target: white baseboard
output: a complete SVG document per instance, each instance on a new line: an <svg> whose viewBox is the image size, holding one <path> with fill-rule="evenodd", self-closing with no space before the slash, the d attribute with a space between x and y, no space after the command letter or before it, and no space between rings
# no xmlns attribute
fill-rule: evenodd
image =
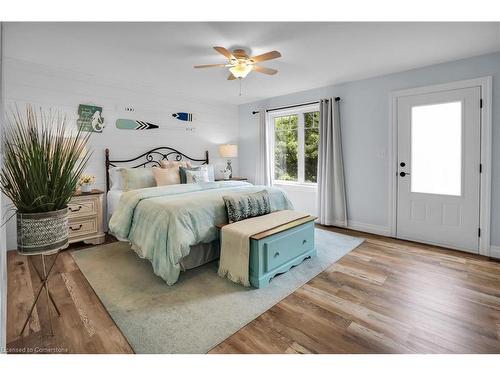
<svg viewBox="0 0 500 375"><path fill-rule="evenodd" d="M341 225L337 226L342 227L363 232L380 235L390 237L392 237L390 227L376 225L365 223L349 220L347 226Z"/></svg>
<svg viewBox="0 0 500 375"><path fill-rule="evenodd" d="M492 245L491 247L490 245L490 257L491 257L495 258L500 259L500 246L496 246Z"/></svg>
<svg viewBox="0 0 500 375"><path fill-rule="evenodd" d="M388 237L393 237L391 233L390 227L376 225L354 221L349 220L347 226L341 225L334 225L336 226L368 233L380 235ZM500 259L500 246L490 245L490 257Z"/></svg>
<svg viewBox="0 0 500 375"><path fill-rule="evenodd" d="M347 227L350 229L356 230L364 232L386 236L390 237L391 235L391 230L390 228L386 226L382 226L359 222L349 220L348 223Z"/></svg>

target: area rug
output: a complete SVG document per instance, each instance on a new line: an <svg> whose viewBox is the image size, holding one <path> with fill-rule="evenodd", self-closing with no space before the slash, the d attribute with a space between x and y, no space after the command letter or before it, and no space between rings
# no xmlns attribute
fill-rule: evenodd
<svg viewBox="0 0 500 375"><path fill-rule="evenodd" d="M149 262L138 257L126 243L120 242L111 243L73 252L74 259L116 323L137 353L205 353L260 315L362 243L362 239L322 230L316 229L317 256L306 260L286 273L273 278L268 287L260 289L246 288L221 278L217 274L217 261L182 273L177 283L173 286L169 286L152 272L152 268Z"/></svg>

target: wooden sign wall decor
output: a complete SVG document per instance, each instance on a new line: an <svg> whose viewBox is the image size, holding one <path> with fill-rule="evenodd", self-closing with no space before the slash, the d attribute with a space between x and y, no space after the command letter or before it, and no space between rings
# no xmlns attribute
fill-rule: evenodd
<svg viewBox="0 0 500 375"><path fill-rule="evenodd" d="M102 107L97 106L93 105L88 105L80 104L78 108L78 113L79 117L77 121L77 125L82 131L102 133L104 126L105 128L104 118L102 115Z"/></svg>

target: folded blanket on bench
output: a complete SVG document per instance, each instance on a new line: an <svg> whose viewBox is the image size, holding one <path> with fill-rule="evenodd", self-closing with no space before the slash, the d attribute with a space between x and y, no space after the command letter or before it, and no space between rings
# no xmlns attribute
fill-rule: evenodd
<svg viewBox="0 0 500 375"><path fill-rule="evenodd" d="M310 215L290 210L283 210L274 212L269 214L244 220L234 223L226 225L222 228L222 236L220 261L218 273L220 277L226 277L232 281L246 286L250 286L249 275L249 265L250 237L254 235L294 221Z"/></svg>

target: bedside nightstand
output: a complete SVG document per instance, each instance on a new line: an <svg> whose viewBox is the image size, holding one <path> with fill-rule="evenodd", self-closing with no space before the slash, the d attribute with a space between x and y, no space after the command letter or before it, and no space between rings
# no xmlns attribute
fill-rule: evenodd
<svg viewBox="0 0 500 375"><path fill-rule="evenodd" d="M249 179L245 177L231 177L233 178L225 179L216 178L215 181L246 181Z"/></svg>
<svg viewBox="0 0 500 375"><path fill-rule="evenodd" d="M79 191L75 193L68 206L69 215L68 218L68 240L69 244L81 241L88 244L92 244L96 245L104 242L105 238L103 222L103 206L104 192L100 190L94 189L91 192L85 193Z"/></svg>

